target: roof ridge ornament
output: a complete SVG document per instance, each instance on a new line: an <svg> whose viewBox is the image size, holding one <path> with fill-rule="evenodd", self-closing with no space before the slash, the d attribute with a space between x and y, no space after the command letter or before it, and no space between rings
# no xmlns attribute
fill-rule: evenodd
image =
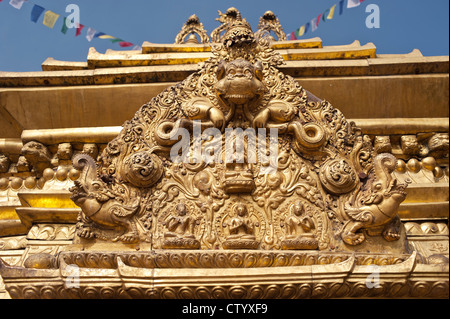
<svg viewBox="0 0 450 319"><path fill-rule="evenodd" d="M256 37L260 37L265 35L269 36L274 40L269 31L273 31L277 37L277 41L283 41L287 40L286 34L285 34L277 16L270 10L265 12L263 16L259 18L258 31L254 33Z"/></svg>
<svg viewBox="0 0 450 319"><path fill-rule="evenodd" d="M226 33L230 26L234 23L238 21L243 21L242 16L240 12L235 8L234 7L230 7L225 13L223 13L219 10L218 9L219 16L220 17L215 19L223 24L221 24L221 25L211 32L211 41L216 43L218 42L222 42L224 34L223 35L224 31Z"/></svg>
<svg viewBox="0 0 450 319"><path fill-rule="evenodd" d="M198 43L198 41L194 34L198 35L200 39L200 43L204 44L205 43L209 43L210 41L209 37L203 25L200 21L196 14L192 14L188 19L180 31L177 35L175 39L175 44L192 43ZM186 41L185 38L189 35L188 39Z"/></svg>

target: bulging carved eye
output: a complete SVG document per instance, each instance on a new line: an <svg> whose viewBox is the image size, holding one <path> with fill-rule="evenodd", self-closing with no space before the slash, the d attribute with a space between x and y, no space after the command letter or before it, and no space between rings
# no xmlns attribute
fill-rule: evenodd
<svg viewBox="0 0 450 319"><path fill-rule="evenodd" d="M373 188L374 191L378 191L382 189L382 185L381 183L377 183L375 184L374 184L372 188Z"/></svg>
<svg viewBox="0 0 450 319"><path fill-rule="evenodd" d="M93 183L92 181L91 187L93 191L97 191L101 189L102 189L102 185L98 182L94 181Z"/></svg>
<svg viewBox="0 0 450 319"><path fill-rule="evenodd" d="M251 70L247 68L247 69L244 70L244 75L249 78L252 78L253 76L253 74Z"/></svg>

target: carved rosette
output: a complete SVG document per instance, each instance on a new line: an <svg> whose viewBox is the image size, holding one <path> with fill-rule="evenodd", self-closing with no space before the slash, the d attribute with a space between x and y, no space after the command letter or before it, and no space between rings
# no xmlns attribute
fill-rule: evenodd
<svg viewBox="0 0 450 319"><path fill-rule="evenodd" d="M347 193L351 191L358 185L359 181L356 172L348 161L344 159L340 158L336 158L325 162L321 168L319 174L320 179L324 188L328 191L333 194L342 194Z"/></svg>
<svg viewBox="0 0 450 319"><path fill-rule="evenodd" d="M163 173L162 162L160 158L154 154L148 152L142 151L132 154L125 159L123 166L123 173L126 180L132 184L139 187L149 187L156 183L161 177Z"/></svg>

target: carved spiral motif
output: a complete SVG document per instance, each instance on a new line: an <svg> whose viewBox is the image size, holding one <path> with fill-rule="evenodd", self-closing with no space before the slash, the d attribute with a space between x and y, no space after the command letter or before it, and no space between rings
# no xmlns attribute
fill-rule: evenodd
<svg viewBox="0 0 450 319"><path fill-rule="evenodd" d="M140 151L142 152L135 153L131 155L125 160L124 165L124 177L131 183L139 187L149 187L155 183L159 180L163 173L162 161L154 154L149 153L145 151Z"/></svg>
<svg viewBox="0 0 450 319"><path fill-rule="evenodd" d="M352 167L347 160L340 158L336 158L325 163L320 170L319 177L321 181L323 186L330 192L336 194L342 194L347 193L354 189L357 185L359 181L355 171Z"/></svg>

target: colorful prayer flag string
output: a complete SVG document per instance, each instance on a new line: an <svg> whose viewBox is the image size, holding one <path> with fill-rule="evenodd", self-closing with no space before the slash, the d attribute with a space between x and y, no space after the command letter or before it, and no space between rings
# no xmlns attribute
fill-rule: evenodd
<svg viewBox="0 0 450 319"><path fill-rule="evenodd" d="M60 17L60 15L56 13L46 9L41 6L34 3L29 0L10 0L9 3L11 6L18 10L22 9L24 3L27 2L33 5L30 16L30 20L35 23L39 20L44 12L43 25L53 29ZM133 49L141 48L141 47L132 43L116 37L108 35L102 32L100 32L91 27L87 27L86 36L87 41L91 42L95 38L103 39L107 39L111 41L111 43L117 43L121 47L133 47ZM67 17L63 17L62 21L62 25L60 30L62 34L67 34L68 30L73 27L74 22L70 17L69 21ZM75 37L81 35L83 28L84 30L85 25L81 24L76 25ZM1 3L4 0L0 0Z"/></svg>
<svg viewBox="0 0 450 319"><path fill-rule="evenodd" d="M290 33L290 40L295 40L299 37L301 37L307 33L311 28L311 32L316 31L319 25L320 21L326 22L328 20L333 20L335 13L337 5L339 9L339 15L343 14L345 5L345 1L347 1L347 5L346 8L353 8L358 6L365 0L341 0L340 1L311 20L296 30Z"/></svg>

